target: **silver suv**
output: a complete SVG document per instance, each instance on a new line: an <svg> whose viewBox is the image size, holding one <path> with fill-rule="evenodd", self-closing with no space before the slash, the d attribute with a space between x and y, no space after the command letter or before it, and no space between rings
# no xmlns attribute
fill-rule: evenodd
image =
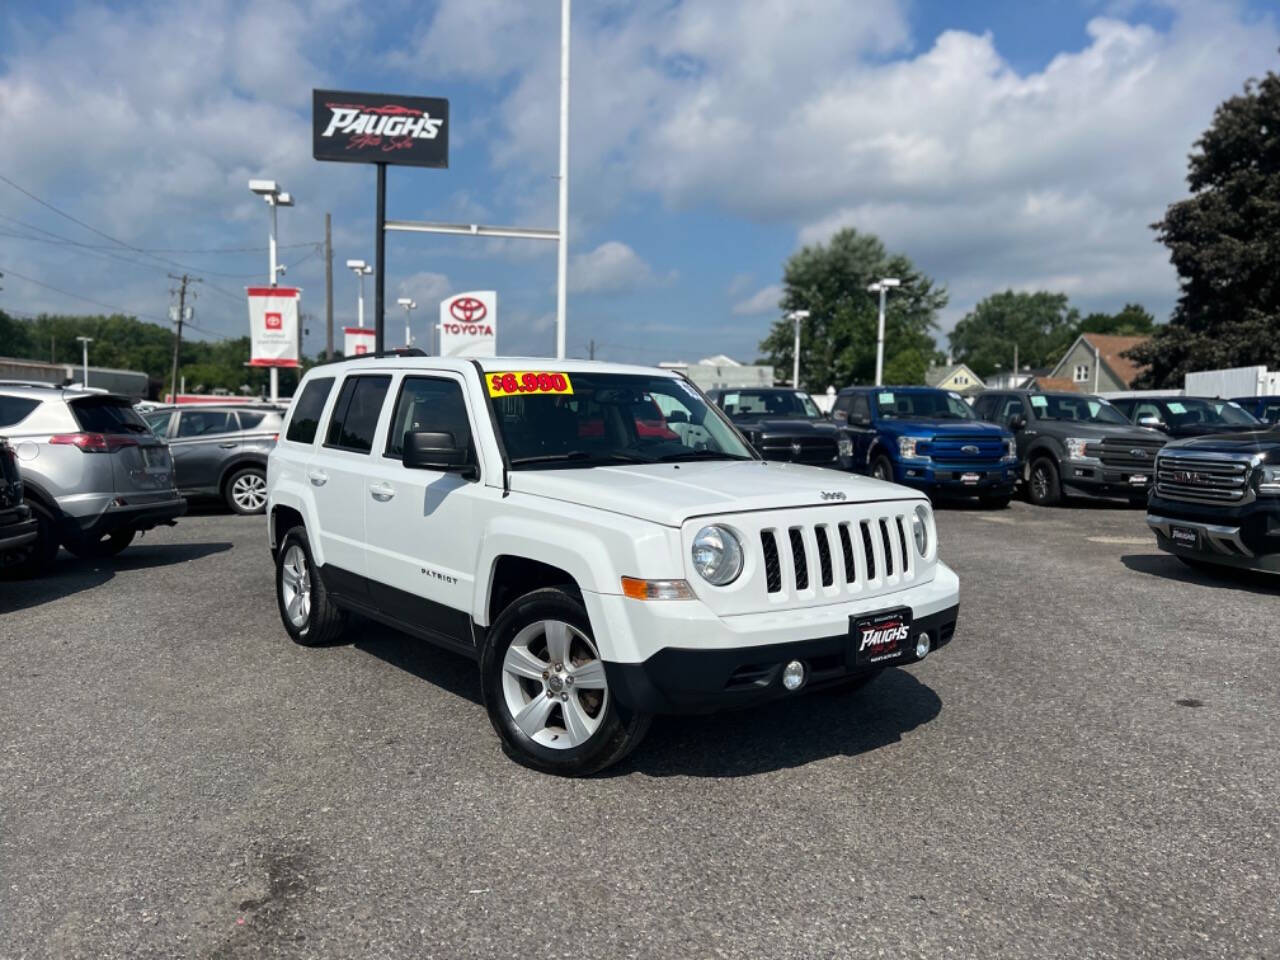
<svg viewBox="0 0 1280 960"><path fill-rule="evenodd" d="M24 499L38 522L39 536L26 550L13 571L19 575L38 574L53 561L61 544L80 557L107 557L123 551L139 532L172 521L186 511L186 502L174 484L173 463L166 443L154 435L126 398L92 390L0 382L0 429L13 447L23 479Z"/></svg>
<svg viewBox="0 0 1280 960"><path fill-rule="evenodd" d="M167 439L173 458L178 489L188 497L220 497L232 511L241 514L259 514L264 511L267 498L266 475L267 457L276 444L283 420L284 407L259 404L201 404L159 408L146 412L143 417L157 436Z"/></svg>

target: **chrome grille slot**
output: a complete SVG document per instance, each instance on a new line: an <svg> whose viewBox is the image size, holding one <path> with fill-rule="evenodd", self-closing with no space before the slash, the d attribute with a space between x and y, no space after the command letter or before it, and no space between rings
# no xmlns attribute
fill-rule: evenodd
<svg viewBox="0 0 1280 960"><path fill-rule="evenodd" d="M766 588L769 593L777 593L781 591L782 581L780 561L774 530L763 530L761 534L761 538L766 580Z"/></svg>
<svg viewBox="0 0 1280 960"><path fill-rule="evenodd" d="M1210 456L1162 455L1156 460L1156 495L1167 499L1200 503L1234 503L1244 501L1249 491L1250 460L1221 454Z"/></svg>
<svg viewBox="0 0 1280 960"><path fill-rule="evenodd" d="M900 556L902 560L901 570L904 575L908 572L910 565L910 553L907 547L907 540L904 525L904 518L900 515L896 517L896 523L900 548Z"/></svg>
<svg viewBox="0 0 1280 960"><path fill-rule="evenodd" d="M823 587L830 587L834 581L832 560L829 539L829 528L825 525L818 525L815 529L819 560L820 574L820 581Z"/></svg>
<svg viewBox="0 0 1280 960"><path fill-rule="evenodd" d="M792 526L789 531L789 536L792 553L792 558L795 570L795 581L796 589L801 591L809 589L809 582L808 563L801 528Z"/></svg>

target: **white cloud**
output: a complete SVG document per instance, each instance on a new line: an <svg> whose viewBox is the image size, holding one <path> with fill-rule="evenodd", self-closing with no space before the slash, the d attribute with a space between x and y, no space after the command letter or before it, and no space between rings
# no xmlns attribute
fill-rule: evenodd
<svg viewBox="0 0 1280 960"><path fill-rule="evenodd" d="M738 302L732 308L732 314L739 316L755 316L777 313L783 292L783 288L778 284L771 284L761 289L751 296Z"/></svg>
<svg viewBox="0 0 1280 960"><path fill-rule="evenodd" d="M449 277L441 273L424 271L416 273L400 281L397 286L400 297L408 297L414 299L421 309L433 311L437 308L440 301L455 291L452 286Z"/></svg>
<svg viewBox="0 0 1280 960"><path fill-rule="evenodd" d="M573 255L568 265L568 292L578 294L616 294L632 292L662 283L650 266L627 244L617 241L607 241L589 252Z"/></svg>

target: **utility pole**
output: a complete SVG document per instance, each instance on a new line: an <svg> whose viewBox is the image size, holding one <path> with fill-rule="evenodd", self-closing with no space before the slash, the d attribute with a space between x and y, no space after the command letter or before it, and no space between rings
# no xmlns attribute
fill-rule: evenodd
<svg viewBox="0 0 1280 960"><path fill-rule="evenodd" d="M201 282L201 278L194 278L185 273L181 276L169 274L170 279L179 281L180 285L177 291L171 291L178 293L179 301L176 316L176 333L171 371L171 389L172 401L176 403L178 394L178 373L183 324L186 318L186 309L187 288L190 283Z"/></svg>
<svg viewBox="0 0 1280 960"><path fill-rule="evenodd" d="M332 360L334 355L333 326L333 253L331 241L331 213L325 212L325 279L326 301L326 360Z"/></svg>
<svg viewBox="0 0 1280 960"><path fill-rule="evenodd" d="M595 357L595 343L594 339L589 341L589 359L594 361Z"/></svg>
<svg viewBox="0 0 1280 960"><path fill-rule="evenodd" d="M1013 367L1014 377L1013 381L1009 384L1010 389L1017 389L1021 386L1018 382L1019 372L1019 346L1015 340L1014 349L1014 365Z"/></svg>

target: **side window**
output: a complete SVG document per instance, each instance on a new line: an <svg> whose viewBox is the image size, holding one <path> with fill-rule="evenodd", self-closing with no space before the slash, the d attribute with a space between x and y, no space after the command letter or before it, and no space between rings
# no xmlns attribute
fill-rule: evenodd
<svg viewBox="0 0 1280 960"><path fill-rule="evenodd" d="M1006 424L1016 416L1026 417L1025 407L1021 399L1015 397L1007 400L1003 406L999 419Z"/></svg>
<svg viewBox="0 0 1280 960"><path fill-rule="evenodd" d="M869 423L871 419L871 414L869 402L866 396L862 394L856 394L853 398L850 415L850 419L857 423Z"/></svg>
<svg viewBox="0 0 1280 960"><path fill-rule="evenodd" d="M1138 403L1132 417L1135 421L1139 421L1144 418L1152 418L1163 421L1165 419L1160 408L1153 403Z"/></svg>
<svg viewBox="0 0 1280 960"><path fill-rule="evenodd" d="M851 395L842 395L837 397L832 410L832 419L839 422L847 422L852 404L852 399Z"/></svg>
<svg viewBox="0 0 1280 960"><path fill-rule="evenodd" d="M286 435L287 441L309 444L314 442L318 428L320 417L334 381L334 377L323 377L310 380L304 389L301 396L294 404Z"/></svg>
<svg viewBox="0 0 1280 960"><path fill-rule="evenodd" d="M1111 402L1126 418L1133 419L1133 412L1134 406L1133 401L1119 400L1115 400Z"/></svg>
<svg viewBox="0 0 1280 960"><path fill-rule="evenodd" d="M474 463L474 452L471 448L471 430L461 386L454 380L423 377L405 377L401 387L387 440L386 457L401 458L406 434L418 432L444 432L452 435L456 446L469 448Z"/></svg>
<svg viewBox="0 0 1280 960"><path fill-rule="evenodd" d="M167 435L171 419L171 411L165 411L148 414L144 417L152 431L158 437L164 438Z"/></svg>
<svg viewBox="0 0 1280 960"><path fill-rule="evenodd" d="M1280 421L1280 403L1267 403L1262 411L1260 419L1268 423L1275 423Z"/></svg>
<svg viewBox="0 0 1280 960"><path fill-rule="evenodd" d="M979 396L974 402L973 408L976 415L981 419L990 419L990 415L998 399L997 397L989 395Z"/></svg>
<svg viewBox="0 0 1280 960"><path fill-rule="evenodd" d="M262 422L266 416L265 412L251 411L240 410L238 413L241 430L251 430L257 428Z"/></svg>
<svg viewBox="0 0 1280 960"><path fill-rule="evenodd" d="M7 427L15 425L25 419L41 402L33 399L18 397L8 397L0 396L0 427Z"/></svg>
<svg viewBox="0 0 1280 960"><path fill-rule="evenodd" d="M377 423L391 379L389 375L349 376L344 383L330 420L325 442L326 446L362 453L370 453Z"/></svg>
<svg viewBox="0 0 1280 960"><path fill-rule="evenodd" d="M180 412L176 437L181 438L191 438L225 433L233 431L237 428L233 413L224 411L191 410Z"/></svg>

